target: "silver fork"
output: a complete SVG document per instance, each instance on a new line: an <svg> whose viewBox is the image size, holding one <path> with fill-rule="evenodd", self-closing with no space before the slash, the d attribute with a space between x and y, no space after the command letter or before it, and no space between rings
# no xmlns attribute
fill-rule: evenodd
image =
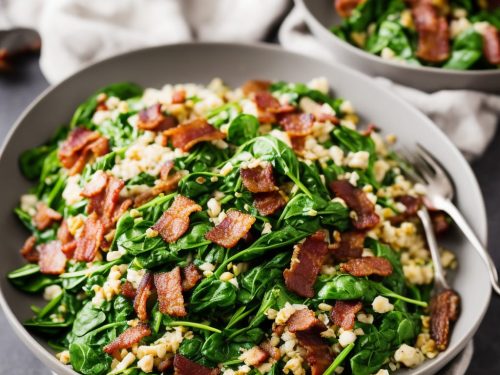
<svg viewBox="0 0 500 375"><path fill-rule="evenodd" d="M417 145L416 152L411 154L405 150L404 155L415 168L418 174L410 170L404 172L412 179L423 184L427 190L426 198L433 208L446 212L460 229L479 254L487 266L492 287L496 293L500 295L500 287L498 281L498 275L496 267L490 255L466 220L457 208L452 202L455 193L453 185L445 170L440 166L426 149L420 145ZM426 221L421 215L425 216L425 209L424 213L418 212L424 226ZM442 275L442 268L439 263L438 267ZM446 282L443 274L442 281ZM430 224L430 220L426 223ZM430 237L430 241L434 240ZM427 219L429 217L427 212Z"/></svg>

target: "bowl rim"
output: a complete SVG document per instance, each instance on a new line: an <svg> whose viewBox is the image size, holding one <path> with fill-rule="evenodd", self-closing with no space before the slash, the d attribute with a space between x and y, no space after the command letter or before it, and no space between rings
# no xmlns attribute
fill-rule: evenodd
<svg viewBox="0 0 500 375"><path fill-rule="evenodd" d="M71 81L77 80L83 75L87 74L97 66L114 62L135 54L147 54L152 51L179 48L184 49L196 48L200 45L226 49L241 48L253 50L257 53L264 51L290 55L310 59L328 66L347 72L363 83L376 86L383 94L390 97L404 107L421 122L425 122L434 129L448 148L449 152L462 163L462 173L466 174L469 181L479 194L478 210L479 224L478 235L481 241L486 244L487 239L488 223L483 195L477 180L469 164L461 153L441 129L434 124L428 117L385 87L373 83L369 76L338 63L326 62L318 58L291 51L286 50L277 45L261 42L242 43L232 42L184 42L179 43L146 47L122 53L93 63L86 66L54 85L51 85L40 93L22 112L9 130L0 148L0 160L4 157L4 153L19 126L23 123L25 118L45 97ZM60 375L79 375L72 368L59 362L54 355L43 347L15 316L6 299L0 285L0 306L17 337L24 343L33 354L53 371ZM455 358L470 340L462 340L432 361L431 367L437 371ZM471 331L471 339L478 329L489 306L492 292L489 287L485 306L472 326ZM412 375L423 375L428 369L418 368L412 369Z"/></svg>
<svg viewBox="0 0 500 375"><path fill-rule="evenodd" d="M380 56L368 52L341 39L330 31L330 30L317 19L310 10L306 0L294 0L295 4L302 10L305 15L306 20L312 23L331 36L333 41L342 48L356 55L357 57L366 59L374 63L385 64L395 68L404 69L411 71L438 74L448 74L452 76L470 77L498 75L500 76L500 68L494 69L468 70L462 70L424 66L418 66L384 59Z"/></svg>

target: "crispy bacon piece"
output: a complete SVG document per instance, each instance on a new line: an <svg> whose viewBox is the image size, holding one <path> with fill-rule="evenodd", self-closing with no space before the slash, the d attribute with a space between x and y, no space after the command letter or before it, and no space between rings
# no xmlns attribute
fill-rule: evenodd
<svg viewBox="0 0 500 375"><path fill-rule="evenodd" d="M47 243L39 245L38 250L40 255L39 264L41 273L45 274L58 275L64 272L67 260L66 255L62 252L61 247L61 243L58 241L52 241Z"/></svg>
<svg viewBox="0 0 500 375"><path fill-rule="evenodd" d="M286 201L279 191L274 191L272 192L264 193L260 193L254 194L254 205L262 216L268 216L273 214L286 205Z"/></svg>
<svg viewBox="0 0 500 375"><path fill-rule="evenodd" d="M308 237L303 243L296 246L293 253L290 268L285 270L283 273L287 289L301 296L310 298L314 296L314 291L313 286L322 265L328 253L328 245L325 241L325 231L319 231Z"/></svg>
<svg viewBox="0 0 500 375"><path fill-rule="evenodd" d="M489 25L485 29L483 35L483 52L488 62L493 65L497 65L500 64L500 36L499 32L494 25Z"/></svg>
<svg viewBox="0 0 500 375"><path fill-rule="evenodd" d="M99 170L94 173L89 182L85 185L83 190L81 194L83 197L90 198L95 196L99 194L106 188L108 181L108 176L103 170Z"/></svg>
<svg viewBox="0 0 500 375"><path fill-rule="evenodd" d="M255 97L254 98L257 106L260 110L272 112L277 112L279 109L281 105L277 98L274 97L270 92L266 91L259 91L255 93Z"/></svg>
<svg viewBox="0 0 500 375"><path fill-rule="evenodd" d="M183 89L177 89L179 90L175 90L172 95L172 104L181 104L185 102L186 98L186 91Z"/></svg>
<svg viewBox="0 0 500 375"><path fill-rule="evenodd" d="M452 324L457 320L460 312L460 297L454 290L445 290L434 296L430 304L431 314L431 337L435 340L437 348L441 351L445 350L448 347Z"/></svg>
<svg viewBox="0 0 500 375"><path fill-rule="evenodd" d="M127 281L123 283L121 287L121 294L125 297L129 299L134 299L136 295L136 290L133 286L131 282Z"/></svg>
<svg viewBox="0 0 500 375"><path fill-rule="evenodd" d="M302 137L292 137L290 138L292 146L292 148L295 152L296 154L301 155L304 153L306 137L304 136Z"/></svg>
<svg viewBox="0 0 500 375"><path fill-rule="evenodd" d="M97 133L82 127L78 127L71 132L65 142L62 144L58 154L59 159L64 168L69 169L68 174L73 175L81 172L88 161L92 156L96 157L101 156L109 152L109 147L108 140Z"/></svg>
<svg viewBox="0 0 500 375"><path fill-rule="evenodd" d="M162 373L164 373L173 366L173 357L167 357L158 364L157 369Z"/></svg>
<svg viewBox="0 0 500 375"><path fill-rule="evenodd" d="M240 177L241 175L243 185L251 192L254 193L271 192L277 190L277 188L272 166L270 163L266 163L264 167L260 165L255 167L249 168L240 168Z"/></svg>
<svg viewBox="0 0 500 375"><path fill-rule="evenodd" d="M67 222L64 220L61 224L58 230L57 234L57 238L60 242L62 246L62 250L68 259L72 258L77 245L75 240L73 236L68 229Z"/></svg>
<svg viewBox="0 0 500 375"><path fill-rule="evenodd" d="M268 91L271 84L271 82L270 81L260 80L249 80L243 84L241 88L244 95L247 96L253 93L262 92L266 92Z"/></svg>
<svg viewBox="0 0 500 375"><path fill-rule="evenodd" d="M177 353L174 358L174 375L218 375L221 371L217 368L208 368L197 363Z"/></svg>
<svg viewBox="0 0 500 375"><path fill-rule="evenodd" d="M225 134L219 131L207 122L206 119L198 118L191 121L181 124L175 128L169 129L164 132L164 135L171 138L173 147L182 149L183 151L187 151L198 143L205 141L219 140L224 138Z"/></svg>
<svg viewBox="0 0 500 375"><path fill-rule="evenodd" d="M134 344L138 344L143 338L151 335L151 331L148 325L140 322L137 326L131 327L128 328L113 341L107 345L103 348L104 352L111 355L117 351L123 349L127 349L131 348Z"/></svg>
<svg viewBox="0 0 500 375"><path fill-rule="evenodd" d="M341 261L346 261L350 259L360 258L362 255L364 247L364 242L366 237L366 233L361 231L353 231L341 233L341 237L339 242L335 243L333 247L333 255L336 260Z"/></svg>
<svg viewBox="0 0 500 375"><path fill-rule="evenodd" d="M288 320L287 324L289 331L295 334L300 344L306 351L306 359L311 369L311 375L322 375L329 366L333 360L333 358L329 346L320 335L322 331L326 330L326 326L321 321L315 317L314 312L308 309L297 310Z"/></svg>
<svg viewBox="0 0 500 375"><path fill-rule="evenodd" d="M182 285L182 290L184 291L188 291L194 288L199 281L202 277L201 273L198 270L196 266L192 263L190 263L190 264L182 269L182 274L183 278Z"/></svg>
<svg viewBox="0 0 500 375"><path fill-rule="evenodd" d="M356 218L352 220L354 227L359 230L371 229L377 225L380 220L379 216L375 213L375 208L373 203L369 200L364 191L353 186L346 180L338 180L331 183L330 187L334 194L344 200L348 207L356 213Z"/></svg>
<svg viewBox="0 0 500 375"><path fill-rule="evenodd" d="M134 199L134 207L139 207L144 204L151 200L160 194L163 193L171 192L177 189L178 183L182 177L182 174L178 171L172 172L174 168L174 162L170 160L165 163L160 170L160 180L155 182L155 186L148 191L137 195Z"/></svg>
<svg viewBox="0 0 500 375"><path fill-rule="evenodd" d="M264 350L260 347L259 346L255 346L242 354L246 357L244 361L246 365L252 366L256 367L265 362L269 357L269 356L268 352Z"/></svg>
<svg viewBox="0 0 500 375"><path fill-rule="evenodd" d="M58 212L52 209L42 202L39 202L36 207L36 213L33 219L37 229L42 231L50 227L53 223L62 220L62 215Z"/></svg>
<svg viewBox="0 0 500 375"><path fill-rule="evenodd" d="M171 173L175 166L175 164L173 160L169 160L161 167L160 172L160 179L166 181L169 177L170 173Z"/></svg>
<svg viewBox="0 0 500 375"><path fill-rule="evenodd" d="M232 248L249 232L256 219L252 216L236 210L229 210L227 215L220 224L219 224L206 233L205 238L208 240L226 248Z"/></svg>
<svg viewBox="0 0 500 375"><path fill-rule="evenodd" d="M24 243L22 249L21 247L20 253L27 261L31 263L35 263L38 262L39 258L39 253L37 249L36 248L36 237L34 236L29 236Z"/></svg>
<svg viewBox="0 0 500 375"><path fill-rule="evenodd" d="M308 135L312 132L314 117L312 114L302 113L288 113L281 116L280 120L280 124L290 137L302 137Z"/></svg>
<svg viewBox="0 0 500 375"><path fill-rule="evenodd" d="M349 260L348 262L341 265L341 270L350 274L357 277L361 277L375 275L386 277L392 274L393 270L391 263L385 258L381 257L363 257Z"/></svg>
<svg viewBox="0 0 500 375"><path fill-rule="evenodd" d="M172 204L162 215L158 221L153 225L152 229L158 231L162 238L167 242L171 243L176 241L189 229L189 217L191 213L201 211L201 207L193 201L181 195L177 195Z"/></svg>
<svg viewBox="0 0 500 375"><path fill-rule="evenodd" d="M335 0L335 8L337 12L341 17L346 18L351 16L352 12L357 6L363 2L363 0Z"/></svg>
<svg viewBox="0 0 500 375"><path fill-rule="evenodd" d="M396 198L397 201L401 203L406 207L406 211L394 216L389 218L390 224L396 225L401 223L416 215L422 203L422 199L418 197L414 197L409 195L405 195L400 197Z"/></svg>
<svg viewBox="0 0 500 375"><path fill-rule="evenodd" d="M140 320L144 321L148 319L147 306L148 300L152 293L153 287L153 272L147 271L142 278L138 286L135 296L133 306L134 304L134 309L137 315Z"/></svg>
<svg viewBox="0 0 500 375"><path fill-rule="evenodd" d="M137 127L140 129L154 131L164 131L174 127L177 125L177 121L175 117L171 116L167 116L162 113L160 104L155 104L147 108L141 110L138 115L138 120Z"/></svg>
<svg viewBox="0 0 500 375"><path fill-rule="evenodd" d="M429 2L418 2L412 9L413 20L419 36L417 52L417 56L423 60L430 62L441 62L447 60L450 53L449 32L448 23L445 17L440 15L434 6Z"/></svg>
<svg viewBox="0 0 500 375"><path fill-rule="evenodd" d="M449 230L450 226L450 223L447 216L443 211L435 210L434 211L430 211L430 215L434 231L436 235L441 235L445 233Z"/></svg>
<svg viewBox="0 0 500 375"><path fill-rule="evenodd" d="M276 347L271 345L269 341L265 341L264 343L260 344L260 346L269 356L271 358L275 361L277 361L281 358L281 354L279 349Z"/></svg>
<svg viewBox="0 0 500 375"><path fill-rule="evenodd" d="M104 232L104 225L98 217L96 213L92 213L85 221L82 231L76 242L76 247L74 255L74 259L78 261L83 261L90 262L94 260L98 250L103 240Z"/></svg>
<svg viewBox="0 0 500 375"><path fill-rule="evenodd" d="M341 327L345 330L351 330L355 327L355 322L356 314L362 309L363 305L361 301L349 301L337 300L331 312L331 319L335 325Z"/></svg>
<svg viewBox="0 0 500 375"><path fill-rule="evenodd" d="M184 305L184 299L182 293L182 285L180 267L175 267L171 272L154 273L154 284L157 290L159 305L159 310L161 313L176 317L183 317L187 315Z"/></svg>

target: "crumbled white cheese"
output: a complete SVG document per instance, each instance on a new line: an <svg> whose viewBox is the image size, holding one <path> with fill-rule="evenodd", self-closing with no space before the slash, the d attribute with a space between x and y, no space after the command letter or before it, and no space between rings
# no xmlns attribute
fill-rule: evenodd
<svg viewBox="0 0 500 375"><path fill-rule="evenodd" d="M118 373L126 369L135 362L136 358L134 354L130 352L118 363L118 364L111 373Z"/></svg>
<svg viewBox="0 0 500 375"><path fill-rule="evenodd" d="M221 203L214 198L210 198L207 203L207 208L208 206L207 212L210 218L214 218L218 216L220 214L221 210Z"/></svg>
<svg viewBox="0 0 500 375"><path fill-rule="evenodd" d="M20 208L31 216L34 216L36 213L36 206L38 202L36 195L32 194L26 194L21 196L20 203Z"/></svg>
<svg viewBox="0 0 500 375"><path fill-rule="evenodd" d="M154 363L154 359L152 355L147 355L143 357L137 362L137 365L143 372L148 373L152 372Z"/></svg>
<svg viewBox="0 0 500 375"><path fill-rule="evenodd" d="M359 313L357 316L357 320L363 323L368 324L373 324L374 318L375 317L371 314Z"/></svg>
<svg viewBox="0 0 500 375"><path fill-rule="evenodd" d="M272 232L272 224L268 222L266 222L263 227L261 234L267 234Z"/></svg>
<svg viewBox="0 0 500 375"><path fill-rule="evenodd" d="M357 337L355 333L351 330L344 330L340 335L338 339L339 342L342 347L345 347L354 342L355 342Z"/></svg>
<svg viewBox="0 0 500 375"><path fill-rule="evenodd" d="M372 306L375 312L383 314L393 310L394 309L394 305L392 305L386 297L381 296L377 296L372 302Z"/></svg>
<svg viewBox="0 0 500 375"><path fill-rule="evenodd" d="M79 174L68 177L66 181L66 185L63 191L62 196L68 205L73 205L82 200L83 198L81 195L82 190L79 184L81 176Z"/></svg>
<svg viewBox="0 0 500 375"><path fill-rule="evenodd" d="M139 270L129 269L127 271L127 281L128 281L132 284L134 288L137 288L143 277L145 273L144 269Z"/></svg>
<svg viewBox="0 0 500 375"><path fill-rule="evenodd" d="M344 153L342 149L340 147L336 146L331 146L328 150L329 155L333 161L335 165L340 166L342 166L344 162Z"/></svg>
<svg viewBox="0 0 500 375"><path fill-rule="evenodd" d="M353 153L351 152L347 155L346 162L349 167L352 168L366 169L368 167L370 154L366 151L360 151Z"/></svg>
<svg viewBox="0 0 500 375"><path fill-rule="evenodd" d="M328 94L329 90L329 83L327 78L325 77L318 77L313 79L307 83L307 86L312 89L317 90L325 94Z"/></svg>
<svg viewBox="0 0 500 375"><path fill-rule="evenodd" d="M458 18L460 19L452 20L450 23L450 35L452 39L456 38L457 36L471 27L471 23L469 22L467 18Z"/></svg>
<svg viewBox="0 0 500 375"><path fill-rule="evenodd" d="M402 344L396 351L394 355L394 359L398 362L402 363L408 367L414 367L420 364L425 360L424 356L420 350L410 346L406 344Z"/></svg>
<svg viewBox="0 0 500 375"><path fill-rule="evenodd" d="M48 301L51 301L62 293L62 288L58 285L50 285L44 288L43 298Z"/></svg>

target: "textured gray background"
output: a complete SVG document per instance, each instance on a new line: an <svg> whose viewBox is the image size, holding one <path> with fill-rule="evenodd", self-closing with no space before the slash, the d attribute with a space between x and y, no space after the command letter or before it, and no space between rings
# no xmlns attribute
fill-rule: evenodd
<svg viewBox="0 0 500 375"><path fill-rule="evenodd" d="M0 74L0 141L2 141L11 125L24 109L48 84L41 74L37 63L39 59L35 56L29 56L20 61L15 72L7 74ZM489 247L493 253L497 265L500 266L500 193L500 169L499 165L500 155L500 131L484 156L472 165L481 186L486 202L489 224ZM475 353L468 374L500 374L500 328L498 322L498 314L500 310L500 298L494 297L486 316L475 338ZM0 310L0 374L19 375L49 375L50 373L28 350L17 338L8 324L3 314ZM3 184L2 189L7 188Z"/></svg>

